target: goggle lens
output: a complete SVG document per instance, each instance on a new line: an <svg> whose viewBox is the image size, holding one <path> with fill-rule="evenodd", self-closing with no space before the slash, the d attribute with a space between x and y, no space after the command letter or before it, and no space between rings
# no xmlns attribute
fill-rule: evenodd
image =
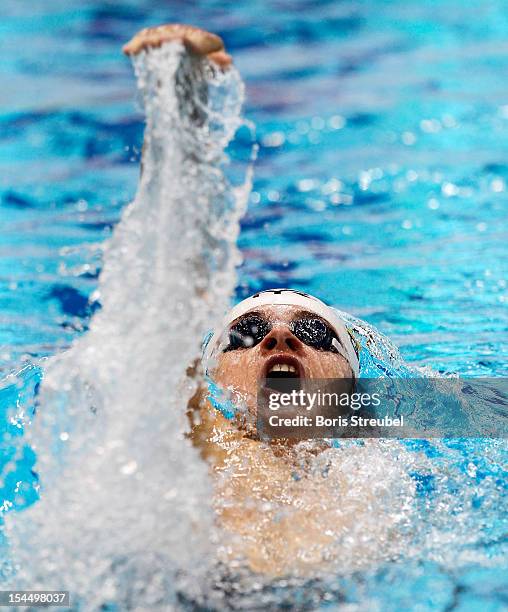
<svg viewBox="0 0 508 612"><path fill-rule="evenodd" d="M322 319L314 317L302 317L292 321L289 325L291 332L303 343L317 350L337 352L333 344L333 339L337 340L336 334ZM261 342L272 329L271 323L260 315L253 314L244 316L231 327L229 331L229 345L223 350L226 351L253 347Z"/></svg>
<svg viewBox="0 0 508 612"><path fill-rule="evenodd" d="M271 327L270 323L265 319L257 315L250 315L242 318L229 330L229 346L224 350L234 350L240 348L249 348L259 344L270 331Z"/></svg>
<svg viewBox="0 0 508 612"><path fill-rule="evenodd" d="M320 319L316 318L302 318L292 322L291 329L294 335L305 344L319 350L331 351L334 348L332 342L336 336L329 326Z"/></svg>

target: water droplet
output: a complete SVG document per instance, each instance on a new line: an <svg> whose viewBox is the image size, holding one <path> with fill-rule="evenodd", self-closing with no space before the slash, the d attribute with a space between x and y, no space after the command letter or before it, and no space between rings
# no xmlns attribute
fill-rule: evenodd
<svg viewBox="0 0 508 612"><path fill-rule="evenodd" d="M477 469L475 465L473 463L469 463L467 466L467 474L471 477L473 478L476 477Z"/></svg>

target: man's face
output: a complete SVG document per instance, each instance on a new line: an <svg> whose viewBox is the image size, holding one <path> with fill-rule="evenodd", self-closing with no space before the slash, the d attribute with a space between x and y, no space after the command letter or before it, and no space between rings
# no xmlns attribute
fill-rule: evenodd
<svg viewBox="0 0 508 612"><path fill-rule="evenodd" d="M252 310L236 320L229 327L230 344L225 338L224 350L217 357L217 364L212 375L215 382L224 389L232 387L252 400L256 396L259 383L265 381L267 377L282 377L307 379L352 378L352 371L346 359L338 353L330 341L337 336L327 323L317 315L304 310L300 307L279 305L261 307Z"/></svg>

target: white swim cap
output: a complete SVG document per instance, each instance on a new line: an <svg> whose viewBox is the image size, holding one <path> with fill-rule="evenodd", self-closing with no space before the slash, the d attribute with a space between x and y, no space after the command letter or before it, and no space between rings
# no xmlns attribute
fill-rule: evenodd
<svg viewBox="0 0 508 612"><path fill-rule="evenodd" d="M285 305L298 306L317 315L327 322L336 333L340 342L333 344L348 362L356 379L359 375L359 359L354 346L354 342L342 320L333 309L317 298L303 292L284 288L261 291L242 301L232 308L219 328L215 330L208 340L203 355L205 363L211 358L214 352L218 347L226 329L239 317L256 308L267 305Z"/></svg>

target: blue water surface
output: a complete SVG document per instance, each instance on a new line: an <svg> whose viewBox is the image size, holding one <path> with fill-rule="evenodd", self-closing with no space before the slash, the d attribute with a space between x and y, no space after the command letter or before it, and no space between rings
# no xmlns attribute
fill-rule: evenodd
<svg viewBox="0 0 508 612"><path fill-rule="evenodd" d="M48 0L32 3L3 0L0 27L0 167L0 366L4 375L22 363L59 352L84 330L97 305L90 301L101 267L101 246L135 192L143 124L134 100L135 85L130 62L121 55L120 46L141 27L172 21L190 22L222 35L247 86L246 116L256 123L260 148L248 213L242 223L240 246L245 259L239 271L238 299L264 287L289 286L310 292L371 323L394 341L409 364L470 376L505 376L508 371L508 230L507 226L508 174L508 16L503 0L426 0L275 0L201 1L117 0ZM494 569L475 566L455 577L442 572L438 565L424 560L405 579L403 570L390 568L364 581L363 590L398 609L499 610L507 608L506 562ZM481 447L468 444L459 450L465 461L480 461ZM28 447L18 479L30 480L34 457ZM4 499L14 501L18 478L4 482ZM345 599L358 597L344 585ZM487 545L499 552L500 538ZM26 384L37 385L36 371Z"/></svg>

